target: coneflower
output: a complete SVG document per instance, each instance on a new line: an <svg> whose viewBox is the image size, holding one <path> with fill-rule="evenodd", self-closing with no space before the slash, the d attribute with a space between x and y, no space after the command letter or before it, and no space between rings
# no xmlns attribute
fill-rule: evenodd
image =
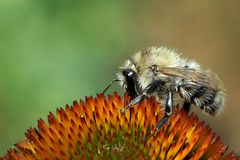
<svg viewBox="0 0 240 160"><path fill-rule="evenodd" d="M39 119L37 128L31 128L25 133L26 139L17 143L14 148L8 150L6 155L0 159L5 160L11 159L16 160L60 160L96 159L166 159L168 160L173 159L177 160L186 159L195 159L210 160L221 159L225 160L232 159L240 159L231 152L226 154L227 147L220 138L215 136L215 134L210 127L201 122L195 114L188 115L177 107L166 125L161 128L158 133L151 137L145 142L143 138L152 133L157 123L162 117L164 113L163 108L157 102L152 99L148 99L128 110L122 115L119 110L124 107L123 99L115 93L106 99L104 95L99 95L95 98L91 97L85 99L85 101L75 102L71 107L67 105L65 109L59 108L55 116L52 112L48 116L48 124L41 119Z"/></svg>

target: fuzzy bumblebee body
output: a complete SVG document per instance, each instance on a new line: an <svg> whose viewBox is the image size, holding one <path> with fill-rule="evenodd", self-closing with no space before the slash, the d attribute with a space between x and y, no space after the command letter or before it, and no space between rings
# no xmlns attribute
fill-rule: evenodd
<svg viewBox="0 0 240 160"><path fill-rule="evenodd" d="M142 93L146 96L155 96L161 104L166 105L167 93L170 89L173 93L173 103L179 98L179 96L183 98L187 103L195 105L204 111L212 115L214 115L222 109L224 105L225 94L225 90L223 86L221 81L216 74L209 70L202 69L200 65L194 61L183 58L177 53L173 50L162 47L159 48L153 47L146 50L142 50L134 54L131 60L126 60L124 64L120 67L121 71L117 75L120 82L132 99L136 97ZM154 90L154 91L143 93L146 88L156 81L161 81ZM127 71L134 76L134 80L130 83L129 76L123 73Z"/></svg>
<svg viewBox="0 0 240 160"><path fill-rule="evenodd" d="M119 81L124 90L130 97L131 102L120 111L123 113L129 108L142 101L146 97L155 96L157 100L165 107L165 113L162 119L158 123L153 133L145 137L146 140L153 135L167 122L168 118L172 115L174 103L181 99L184 101L183 108L187 113L189 111L191 104L193 104L201 109L205 112L211 115L216 115L223 108L225 99L225 90L221 81L217 75L209 69L207 70L203 69L199 64L192 60L190 60L180 57L180 54L173 50L163 47L152 47L145 50L142 50L134 54L130 60L126 60L120 68L120 72L116 74L118 78L113 80L106 88L103 92L105 92L115 81Z"/></svg>

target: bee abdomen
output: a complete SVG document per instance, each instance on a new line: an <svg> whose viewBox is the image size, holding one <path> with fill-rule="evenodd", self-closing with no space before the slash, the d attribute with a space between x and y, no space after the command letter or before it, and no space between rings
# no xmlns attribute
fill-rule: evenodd
<svg viewBox="0 0 240 160"><path fill-rule="evenodd" d="M214 115L220 111L224 104L224 100L225 94L221 91L215 89L211 89L203 86L197 86L193 88L193 87L188 86L183 87L183 85L180 89L180 94L184 97L186 101L191 103L197 106L204 111L212 115Z"/></svg>
<svg viewBox="0 0 240 160"><path fill-rule="evenodd" d="M221 91L215 91L211 94L207 94L203 99L203 106L200 108L203 108L204 111L212 115L216 115L223 107L224 106L225 94Z"/></svg>

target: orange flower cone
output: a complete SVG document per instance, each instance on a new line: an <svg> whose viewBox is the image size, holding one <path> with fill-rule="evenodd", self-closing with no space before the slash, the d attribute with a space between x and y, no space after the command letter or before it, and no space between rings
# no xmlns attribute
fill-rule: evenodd
<svg viewBox="0 0 240 160"><path fill-rule="evenodd" d="M170 118L167 124L155 135L144 142L143 138L151 133L154 129L157 123L163 116L165 109L152 99L148 99L128 110L122 115L119 110L124 107L123 99L115 93L106 99L103 95L98 95L97 98L90 97L83 101L73 103L71 107L67 105L65 109L59 108L55 116L52 112L48 116L48 123L45 123L41 118L38 122L38 127L29 129L25 135L27 140L17 143L13 149L10 149L4 157L0 158L2 160L55 160L59 159L63 160L98 159L160 159L175 160L190 159L195 160L199 159L206 160L215 160L219 159L228 160L232 159L236 160L240 158L232 153L225 154L227 147L220 138L215 136L214 132L202 122L201 123L195 114L188 115L176 107L174 113Z"/></svg>

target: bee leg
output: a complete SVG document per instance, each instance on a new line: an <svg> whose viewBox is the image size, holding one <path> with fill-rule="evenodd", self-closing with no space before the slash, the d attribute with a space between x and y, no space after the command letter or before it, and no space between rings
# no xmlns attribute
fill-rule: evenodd
<svg viewBox="0 0 240 160"><path fill-rule="evenodd" d="M144 96L146 95L143 94L139 95L131 101L128 105L129 106L127 106L119 111L122 113L126 113L125 112L128 108L132 107L136 104L138 103L146 97Z"/></svg>
<svg viewBox="0 0 240 160"><path fill-rule="evenodd" d="M182 108L186 113L189 113L191 105L191 103L185 101Z"/></svg>
<svg viewBox="0 0 240 160"><path fill-rule="evenodd" d="M127 105L126 104L126 93L124 93L123 100L124 103L123 106Z"/></svg>
<svg viewBox="0 0 240 160"><path fill-rule="evenodd" d="M156 132L162 128L167 121L170 116L172 115L173 105L173 94L171 90L169 88L168 91L166 103L165 113L163 118L159 121L154 130L153 133L151 133L148 137L147 135L144 139L144 141L145 141L149 140L147 139L154 135L156 134Z"/></svg>
<svg viewBox="0 0 240 160"><path fill-rule="evenodd" d="M147 94L152 94L150 93L156 92L156 91L159 87L161 85L166 82L163 81L161 80L156 80L154 81L145 88L142 93L135 98L130 102L128 106L127 106L121 110L121 113L123 113L129 108L133 106L141 101L145 98Z"/></svg>

